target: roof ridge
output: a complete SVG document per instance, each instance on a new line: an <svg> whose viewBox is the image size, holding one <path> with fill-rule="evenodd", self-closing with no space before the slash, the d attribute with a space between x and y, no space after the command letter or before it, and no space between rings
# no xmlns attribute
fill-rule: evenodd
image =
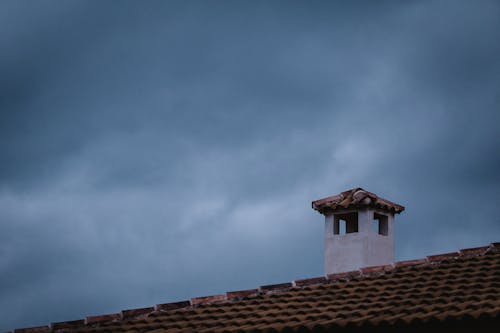
<svg viewBox="0 0 500 333"><path fill-rule="evenodd" d="M372 192L370 192L360 187L356 187L342 192L338 194L324 198L312 201L311 205L313 209L322 214L328 214L334 212L353 208L368 207L389 211L393 213L398 214L404 211L405 207L387 199L383 198Z"/></svg>
<svg viewBox="0 0 500 333"><path fill-rule="evenodd" d="M195 297L188 300L158 304L148 307L123 310L118 313L88 316L84 319L73 320L60 322L55 322L48 325L15 329L13 333L38 333L53 332L86 326L93 326L110 323L144 318L154 313L185 309L201 306L209 304L239 301L246 298L286 291L295 288L301 288L313 285L343 281L348 281L355 278L381 275L405 267L417 267L429 265L435 265L444 261L457 260L460 258L467 258L480 256L492 251L500 251L500 242L495 242L485 246L462 249L456 252L431 255L424 258L400 261L387 265L370 266L361 268L354 271L331 274L325 276L293 280L292 282L281 283L261 286L255 289L251 289L236 291L230 291L217 295Z"/></svg>

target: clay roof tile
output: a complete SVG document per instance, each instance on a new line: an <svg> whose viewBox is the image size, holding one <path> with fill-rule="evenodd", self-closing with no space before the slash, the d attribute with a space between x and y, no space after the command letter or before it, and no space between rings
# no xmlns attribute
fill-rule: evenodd
<svg viewBox="0 0 500 333"><path fill-rule="evenodd" d="M331 213L348 209L366 207L371 207L395 213L400 213L405 210L404 206L400 205L386 199L382 198L371 192L369 192L361 188L354 188L336 195L321 199L312 202L312 208L323 214Z"/></svg>
<svg viewBox="0 0 500 333"><path fill-rule="evenodd" d="M424 259L401 262L388 266L367 267L356 271L265 286L256 289L228 292L221 295L194 298L190 301L185 301L160 304L153 307L121 311L121 316L114 314L88 317L84 320L54 323L49 326L18 329L14 333L44 333L53 332L78 333L139 332L154 331L160 333L209 332L292 332L312 330L321 331L335 330L340 332L353 329L360 332L371 332L375 326L380 330L393 327L403 331L424 331L428 328L441 328L445 325L463 326L467 323L479 331L500 320L500 285L497 280L500 273L500 252L496 243L486 247L466 249L448 254L430 256Z"/></svg>

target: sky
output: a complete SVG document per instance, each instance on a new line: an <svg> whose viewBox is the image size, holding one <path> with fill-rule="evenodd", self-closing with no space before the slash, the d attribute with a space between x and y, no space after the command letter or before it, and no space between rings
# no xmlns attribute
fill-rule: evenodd
<svg viewBox="0 0 500 333"><path fill-rule="evenodd" d="M396 219L395 238L396 261L500 242L500 3L496 1L390 1L380 2L286 1L33 1L1 0L0 9L0 331L77 319L89 316L323 275L323 216L312 210L310 202L358 186L407 207Z"/></svg>

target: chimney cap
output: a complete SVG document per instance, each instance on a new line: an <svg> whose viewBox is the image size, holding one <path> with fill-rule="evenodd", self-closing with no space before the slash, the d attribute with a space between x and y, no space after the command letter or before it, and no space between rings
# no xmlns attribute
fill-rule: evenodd
<svg viewBox="0 0 500 333"><path fill-rule="evenodd" d="M357 208L357 209L367 207L377 208L383 210L393 213L400 213L404 211L405 207L380 197L359 187L348 190L336 195L321 199L312 202L312 208L322 214L328 214L343 210Z"/></svg>

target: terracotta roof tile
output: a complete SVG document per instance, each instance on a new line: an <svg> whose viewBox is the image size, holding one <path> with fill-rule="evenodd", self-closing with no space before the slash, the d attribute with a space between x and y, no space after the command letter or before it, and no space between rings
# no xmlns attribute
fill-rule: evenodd
<svg viewBox="0 0 500 333"><path fill-rule="evenodd" d="M83 319L79 319L81 320L76 320L61 322L50 323L50 327L52 330L71 329L76 328L84 326L85 322Z"/></svg>
<svg viewBox="0 0 500 333"><path fill-rule="evenodd" d="M114 314L98 315L94 316L90 316L86 317L85 322L85 324L95 324L99 323L110 322L116 320L121 319L121 315L120 313L116 313Z"/></svg>
<svg viewBox="0 0 500 333"><path fill-rule="evenodd" d="M373 193L367 191L361 188L354 188L336 195L318 200L312 202L312 208L323 214L355 208L370 207L388 211L395 213L400 213L405 210L404 206L400 205L386 199L380 197Z"/></svg>
<svg viewBox="0 0 500 333"><path fill-rule="evenodd" d="M50 328L47 324L46 326L42 326L32 327L26 328L16 329L12 332L17 333L42 333L49 332L50 330Z"/></svg>
<svg viewBox="0 0 500 333"><path fill-rule="evenodd" d="M434 255L428 256L427 259L432 262L437 262L445 260L452 259L459 257L460 254L457 252L451 252L453 253L449 253Z"/></svg>
<svg viewBox="0 0 500 333"><path fill-rule="evenodd" d="M495 242L490 244L490 248L493 248L500 249L500 242Z"/></svg>
<svg viewBox="0 0 500 333"><path fill-rule="evenodd" d="M391 265L382 265L380 266L373 266L362 268L360 270L362 274L382 273L392 270L394 267Z"/></svg>
<svg viewBox="0 0 500 333"><path fill-rule="evenodd" d="M257 294L260 291L257 289L248 289L250 290L246 290L227 292L226 294L226 298L229 299L241 299L248 296Z"/></svg>
<svg viewBox="0 0 500 333"><path fill-rule="evenodd" d="M271 291L287 289L292 287L293 286L292 283L280 283L282 284L277 284L261 286L260 289L262 291Z"/></svg>
<svg viewBox="0 0 500 333"><path fill-rule="evenodd" d="M300 287L318 284L326 282L326 278L324 277L317 277L315 278L309 278L305 279L295 280L294 283L296 286Z"/></svg>
<svg viewBox="0 0 500 333"><path fill-rule="evenodd" d="M121 317L124 319L128 319L137 317L141 316L146 315L154 311L154 307L148 307L144 308L140 308L125 310L121 311Z"/></svg>
<svg viewBox="0 0 500 333"><path fill-rule="evenodd" d="M298 332L335 330L340 332L354 330L359 332L384 331L427 331L431 327L433 332L448 331L451 327L458 331L464 327L473 327L476 331L500 321L500 249L496 243L486 247L462 250L455 253L432 256L424 259L406 261L387 266L367 267L358 271L300 280L288 283L263 286L258 289L231 292L221 295L194 298L190 301L159 304L154 307L122 311L123 318L118 318L117 314L87 317L86 321L81 320L50 324L52 332L86 333L129 332L183 333L188 332ZM50 331L48 326L16 330L17 333L44 333Z"/></svg>
<svg viewBox="0 0 500 333"><path fill-rule="evenodd" d="M327 275L327 278L330 280L344 280L354 278L360 275L361 275L361 271L357 270L359 271L352 271L340 273L331 274Z"/></svg>
<svg viewBox="0 0 500 333"><path fill-rule="evenodd" d="M221 295L216 295L200 297L192 298L191 300L191 304L194 305L204 304L217 302L224 301L225 299L225 295L223 294Z"/></svg>
<svg viewBox="0 0 500 333"><path fill-rule="evenodd" d="M487 251L490 247L491 246L482 246L484 247L480 247L472 248L462 249L459 251L460 255L475 255L479 253L483 253Z"/></svg>
<svg viewBox="0 0 500 333"><path fill-rule="evenodd" d="M187 307L191 305L190 301L177 301L179 302L175 302L159 304L155 305L155 310L158 311L165 311L183 308Z"/></svg>
<svg viewBox="0 0 500 333"><path fill-rule="evenodd" d="M397 268L408 266L414 266L423 265L428 263L428 260L426 259L417 259L415 260L409 260L397 262L393 265Z"/></svg>

